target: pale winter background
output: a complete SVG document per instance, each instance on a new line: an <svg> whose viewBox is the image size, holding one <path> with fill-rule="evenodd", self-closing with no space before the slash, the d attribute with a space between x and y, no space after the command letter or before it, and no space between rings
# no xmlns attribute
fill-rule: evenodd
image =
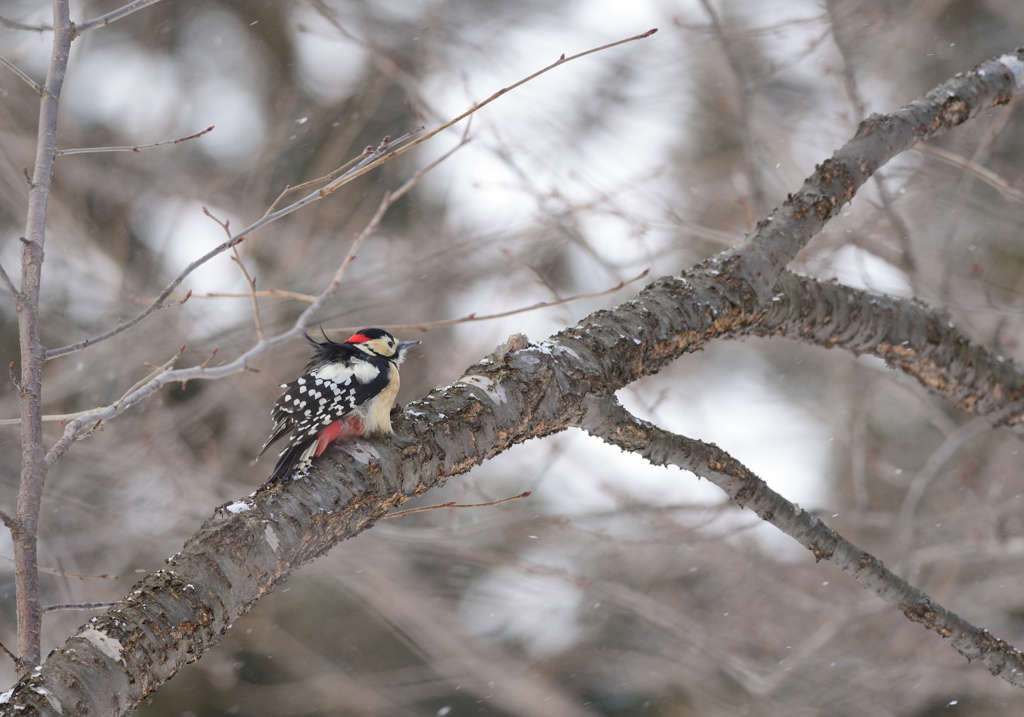
<svg viewBox="0 0 1024 717"><path fill-rule="evenodd" d="M873 111L892 111L954 74L1024 42L1024 4L1012 0L164 1L74 43L60 116L59 146L130 145L172 139L216 125L210 134L174 147L59 158L49 220L42 329L47 347L85 339L134 314L188 263L224 240L203 207L236 229L258 218L284 187L326 174L385 136L434 125L558 58L657 27L650 38L573 62L500 99L472 119L470 141L393 208L317 319L330 329L394 328L594 294L649 273L673 274L737 242ZM1023 695L686 473L648 466L576 431L518 447L424 497L421 504L474 503L534 492L495 508L445 509L384 522L302 570L233 626L225 642L160 690L138 714L185 715L1020 715ZM773 340L721 343L619 393L635 413L673 431L715 442L938 600L1019 647L1024 641L1020 442L930 396L877 361ZM120 599L138 575L160 567L217 505L257 489L273 466L250 465L268 430L279 383L292 378L305 362L300 341L259 359L258 371L171 388L80 443L49 477L41 527L41 563L57 572L42 577L45 603ZM1002 107L898 159L800 257L795 268L949 308L950 317L976 340L1017 357L1024 329L1023 138L1019 106ZM186 281L194 297L135 331L47 365L45 410L60 415L111 402L187 343L183 362L230 360L255 341L251 301L201 297L247 286L226 253ZM239 247L258 288L317 294L385 193L458 143L460 127L253 237ZM643 285L536 311L420 332L395 329L422 342L403 371L401 403L455 379L513 332L538 341L600 307L624 302ZM0 67L0 264L17 267L38 100L23 82ZM50 34L0 29L0 53L40 81L50 52ZM17 491L19 452L16 426L0 427L0 503L8 511ZM0 562L0 641L12 646L14 567ZM304 306L300 298L267 297L259 303L264 327L281 328ZM43 652L56 647L92 613L48 613ZM0 360L17 361L17 326L10 300L0 300ZM37 0L0 1L0 17L49 22ZM123 4L72 3L72 19L89 18ZM18 416L15 388L0 387L0 413ZM13 665L0 663L0 683L14 682Z"/></svg>

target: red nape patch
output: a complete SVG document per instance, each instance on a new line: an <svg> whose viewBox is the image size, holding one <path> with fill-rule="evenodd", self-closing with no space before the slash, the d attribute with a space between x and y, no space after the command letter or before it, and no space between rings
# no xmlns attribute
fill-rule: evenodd
<svg viewBox="0 0 1024 717"><path fill-rule="evenodd" d="M361 333L356 333L347 339L345 343L361 343L368 342L370 339L365 335Z"/></svg>
<svg viewBox="0 0 1024 717"><path fill-rule="evenodd" d="M330 443L339 437L357 436L362 434L363 430L363 425L361 419L357 416L349 416L341 420L333 422L320 431L318 435L316 451L314 455L318 457L324 452Z"/></svg>

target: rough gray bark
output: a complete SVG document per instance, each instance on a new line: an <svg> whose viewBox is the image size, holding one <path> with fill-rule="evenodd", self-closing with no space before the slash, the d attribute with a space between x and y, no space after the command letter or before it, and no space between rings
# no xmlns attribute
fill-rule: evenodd
<svg viewBox="0 0 1024 717"><path fill-rule="evenodd" d="M24 706L18 714L125 714L184 666L218 643L233 622L298 567L373 525L385 512L521 442L585 424L588 397L609 394L715 339L756 333L773 334L789 319L792 333L803 340L886 356L894 349L890 342L865 339L905 327L891 316L917 317L923 323L940 321L927 308L787 274L778 300L761 309L752 290L741 280L723 273L718 262L678 276L658 279L635 299L610 310L596 312L577 325L536 344L517 336L467 371L463 378L410 405L397 421L394 441L353 442L317 461L309 477L262 489L247 500L216 511L164 568L135 585L126 599L84 627L35 673L18 684L3 712ZM1017 392L1024 368L999 359L950 330L943 334L907 333L928 357L923 375L952 399L970 395L1000 376ZM832 560L849 572L871 575L870 588L894 598L908 616L951 638L953 625L967 624L920 593L894 592L894 582L880 579L876 560L865 574L864 555L855 549L837 551L814 539L818 558ZM957 631L957 648L966 655L997 655L998 661L984 663L1017 685L1021 675L1004 669L1021 655L975 627L973 634L997 646L986 651ZM974 364L1005 367L1005 373L973 372L966 378L983 380L978 386L964 380L964 355ZM775 510L779 527L800 533L808 527ZM975 401L970 405L1005 419L1003 407ZM813 331L813 326L838 328L837 337ZM805 520L834 535L813 516L804 515ZM834 294L833 302L819 301L822 294ZM899 369L915 363L904 355ZM889 307L872 311L881 302L891 302Z"/></svg>
<svg viewBox="0 0 1024 717"><path fill-rule="evenodd" d="M1018 426L1022 369L968 342L929 308L782 273L787 263L883 161L921 139L933 136L1024 89L1024 49L989 62L965 76L953 79L898 114L866 120L851 143L820 167L800 191L763 223L745 247L677 277L665 277L614 310L596 312L575 326L534 345L517 336L472 368L460 380L407 407L393 441L352 442L317 462L308 478L264 488L245 501L218 509L162 570L140 581L123 601L82 628L36 672L20 681L2 703L3 714L125 714L184 666L218 643L233 621L300 566L370 526L388 510L523 441L585 424L595 431L591 403L713 340L749 334L777 335L858 352L874 352L941 395L1000 424ZM936 630L966 655L998 656L984 661L992 672L1020 685L1020 654L917 593L894 593L894 581L856 549L837 549L830 532L808 542L818 555L855 574L872 567L871 589L892 594L907 616ZM776 524L795 533L823 525L780 503ZM726 472L727 455L717 454L706 460L708 472ZM729 491L754 506L756 489ZM630 419L621 417L616 430L627 435Z"/></svg>
<svg viewBox="0 0 1024 717"><path fill-rule="evenodd" d="M1020 366L972 342L953 325L948 314L920 302L861 291L833 282L822 282L785 272L776 286L780 300L769 302L764 320L752 329L752 334L783 337L829 348L843 348L857 355L870 354L883 359L890 366L912 376L932 392L967 412L984 417L993 425L1005 427L1020 437L1024 437L1024 377Z"/></svg>
<svg viewBox="0 0 1024 717"><path fill-rule="evenodd" d="M922 141L939 136L991 106L1005 105L1024 88L1024 48L1017 48L1014 52L986 61L970 72L960 73L912 103L891 114L871 116L862 122L851 140L818 166L799 191L791 196L766 219L759 223L755 232L741 249L738 264L738 274L752 284L762 302L770 295L775 279L800 251L879 168L895 156Z"/></svg>
<svg viewBox="0 0 1024 717"><path fill-rule="evenodd" d="M726 452L714 445L672 434L631 415L611 397L589 397L584 429L611 444L640 455L655 465L674 465L714 482L739 506L753 510L760 518L774 525L812 552L816 560L833 562L863 586L916 622L950 640L953 647L969 660L977 660L992 672L1019 687L1024 686L1024 655L1004 641L977 627L935 602L927 595L887 569L880 560L846 540L818 518L785 499L760 478Z"/></svg>

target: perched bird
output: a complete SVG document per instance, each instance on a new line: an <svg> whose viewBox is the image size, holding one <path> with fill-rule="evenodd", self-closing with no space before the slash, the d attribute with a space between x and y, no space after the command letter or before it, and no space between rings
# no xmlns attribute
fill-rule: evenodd
<svg viewBox="0 0 1024 717"><path fill-rule="evenodd" d="M390 413L399 389L399 367L410 347L417 345L419 341L399 341L391 334L376 327L359 331L341 343L330 340L324 333L325 342L319 342L305 334L312 347L312 355L301 377L281 387L286 389L272 410L273 431L257 457L257 461L271 444L292 432L269 480L273 481L307 469L313 458L322 454L335 438L347 436L360 436L372 433L393 434Z"/></svg>

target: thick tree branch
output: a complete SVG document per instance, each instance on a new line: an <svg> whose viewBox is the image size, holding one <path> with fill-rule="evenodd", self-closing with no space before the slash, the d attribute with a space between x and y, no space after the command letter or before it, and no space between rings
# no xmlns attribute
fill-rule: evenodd
<svg viewBox="0 0 1024 717"><path fill-rule="evenodd" d="M1024 655L1015 649L935 602L927 595L887 569L878 559L849 542L813 515L786 500L743 465L717 446L672 434L631 415L611 396L590 396L586 402L587 412L581 427L609 443L642 456L655 465L674 465L713 482L742 508L748 508L811 551L817 559L831 561L863 586L916 622L950 640L954 648L969 660L978 660L994 674L1019 687L1024 687Z"/></svg>
<svg viewBox="0 0 1024 717"><path fill-rule="evenodd" d="M131 591L130 597L72 637L64 651L48 660L42 671L19 684L11 704L30 704L44 714L52 711L51 703L37 691L40 687L67 708L123 715L175 672L219 641L231 622L300 565L320 555L337 542L364 530L390 509L524 440L557 432L582 420L582 400L587 393L617 388L661 366L684 349L688 338L700 343L702 330L683 337L671 326L691 320L710 327L715 323L712 307L658 316L676 302L659 306L659 292L647 290L648 298L629 303L621 312L598 312L591 320L540 345L530 346L520 337L474 367L463 380L407 408L408 420L397 420L395 441L353 442L317 463L309 479L268 487L249 500L223 509L201 528L164 570L145 579ZM728 303L721 295L711 299L725 311ZM646 335L648 340L635 342L632 337Z"/></svg>
<svg viewBox="0 0 1024 717"><path fill-rule="evenodd" d="M846 41L839 18L840 11L839 0L826 0L825 7L832 38L840 56L846 92L857 119L863 119L866 112L866 106L860 91L855 73L850 44ZM881 202L882 208L894 231L902 251L901 265L916 293L918 280L917 273L917 261L914 254L910 230L906 223L896 209L893 197L885 182L885 178L881 171L876 171L873 177Z"/></svg>
<svg viewBox="0 0 1024 717"><path fill-rule="evenodd" d="M1023 50L987 63L966 77L956 78L899 113L863 122L854 140L823 165L797 195L771 217L739 252L711 261L682 276L656 280L635 299L609 311L602 311L537 345L517 337L475 366L459 381L409 406L393 441L353 441L317 460L308 478L263 488L246 501L226 506L205 523L163 570L142 580L125 600L79 631L40 671L20 681L8 704L29 707L44 715L61 711L124 714L186 664L217 643L234 620L299 566L370 526L388 510L526 439L548 435L585 422L589 397L607 394L718 338L750 334L779 335L878 355L960 405L1017 428L1022 370L991 355L962 337L934 312L912 304L784 274L783 267L878 165L901 149L959 123L992 103L1003 103L1024 84ZM935 629L953 618L900 588L898 601L908 616ZM984 654L1001 654L1012 663L1015 653L983 633ZM1008 392L987 403L980 387L1002 386ZM845 549L836 542L817 543L823 557ZM780 275L777 300L764 303ZM823 309L808 309L810 298L826 301ZM877 575L881 564L866 564ZM1005 677L1017 685L1017 672Z"/></svg>
<svg viewBox="0 0 1024 717"><path fill-rule="evenodd" d="M798 192L792 195L765 220L759 223L755 231L735 253L738 273L753 286L762 302L768 299L778 277L789 263L854 194L875 171L893 157L920 142L938 136L992 106L1005 104L1024 89L1024 46L1013 52L985 62L970 72L956 76L900 110L888 115L873 115L861 123L853 139L820 164Z"/></svg>
<svg viewBox="0 0 1024 717"><path fill-rule="evenodd" d="M585 421L587 396L612 392L717 338L753 333L775 334L774 321L800 309L781 299L763 310L746 282L723 274L715 261L681 277L665 277L648 286L637 298L611 310L596 312L579 324L535 345L518 335L469 370L461 380L407 407L405 416L395 421L397 435L393 441L353 441L315 462L309 478L266 487L247 500L220 509L187 543L166 569L144 579L118 605L80 631L36 674L19 685L11 702L31 705L47 714L49 702L32 689L41 686L65 706L123 715L183 666L220 641L229 624L298 567L373 524L389 510L527 439L555 433ZM934 627L951 618L901 593L909 617ZM785 278L807 293L826 286L788 274ZM861 347L879 349L883 344L867 342ZM867 311L865 319L879 316Z"/></svg>
<svg viewBox="0 0 1024 717"><path fill-rule="evenodd" d="M234 360L216 367L208 367L208 360L201 365L174 371L166 371L177 357L152 375L133 387L117 401L108 406L76 415L68 423L61 438L45 456L46 465L51 468L63 457L79 437L82 430L101 421L112 418L148 397L168 383L200 379L220 378L244 370L251 361L273 346L298 336L303 332L314 314L336 295L345 272L359 248L379 226L390 206L417 185L427 173L467 143L465 136L460 143L417 172L392 193L386 193L374 215L356 238L329 283L303 311L289 329L269 339L261 334L257 343ZM149 309L166 300L167 290ZM229 238L228 243L234 242L235 238Z"/></svg>
<svg viewBox="0 0 1024 717"><path fill-rule="evenodd" d="M984 417L993 425L1005 427L1024 439L1024 367L971 341L952 324L948 314L920 302L895 298L785 272L776 286L777 293L765 308L763 319L739 332L767 336L781 336L829 348L842 348L856 354L870 354L883 359L890 366L913 377L929 390L967 412Z"/></svg>

